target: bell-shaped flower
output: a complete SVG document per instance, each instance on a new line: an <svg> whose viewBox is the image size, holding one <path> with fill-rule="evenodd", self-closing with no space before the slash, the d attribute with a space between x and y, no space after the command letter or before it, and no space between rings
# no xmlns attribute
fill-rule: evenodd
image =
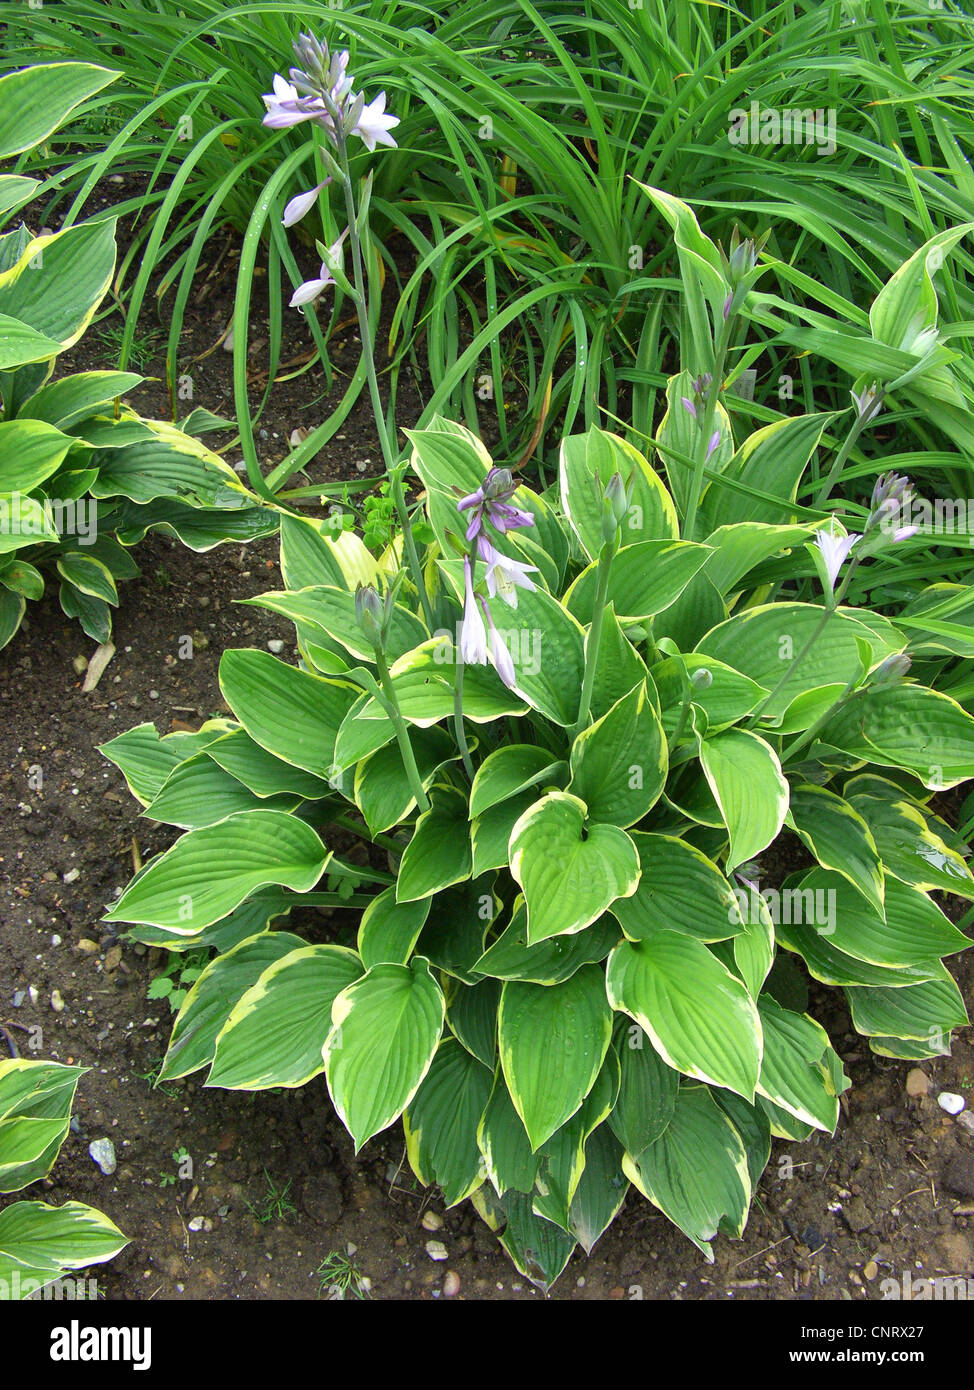
<svg viewBox="0 0 974 1390"><path fill-rule="evenodd" d="M289 303L290 307L297 307L313 301L327 288L337 283L332 272L335 266L340 263L342 245L348 234L347 228L328 249L326 257L321 264L319 276L300 285L294 292Z"/></svg>
<svg viewBox="0 0 974 1390"><path fill-rule="evenodd" d="M319 119L325 112L324 104L318 96L300 96L296 87L276 73L273 80L273 92L262 97L267 110L262 123L272 129L283 129L313 119Z"/></svg>
<svg viewBox="0 0 974 1390"><path fill-rule="evenodd" d="M289 201L285 208L282 223L285 228L291 227L303 218L314 206L322 189L332 182L330 175L313 188L304 193L297 195Z"/></svg>
<svg viewBox="0 0 974 1390"><path fill-rule="evenodd" d="M483 665L487 663L487 636L486 627L474 593L472 571L469 559L464 560L465 600L459 643L461 660L466 664L476 664Z"/></svg>
<svg viewBox="0 0 974 1390"><path fill-rule="evenodd" d="M853 547L861 537L857 534L841 536L824 529L816 532L815 539L822 556L830 587L830 592L834 591L836 582L842 566Z"/></svg>
<svg viewBox="0 0 974 1390"><path fill-rule="evenodd" d="M397 141L388 133L400 123L400 119L385 112L386 93L382 91L372 102L364 106L357 120L349 133L359 135L369 152L374 152L377 143L397 149Z"/></svg>
<svg viewBox="0 0 974 1390"><path fill-rule="evenodd" d="M499 597L510 607L517 608L517 587L532 591L538 587L527 577L529 573L538 572L537 567L506 557L497 550L485 536L478 537L478 553L487 565L485 580L490 597Z"/></svg>

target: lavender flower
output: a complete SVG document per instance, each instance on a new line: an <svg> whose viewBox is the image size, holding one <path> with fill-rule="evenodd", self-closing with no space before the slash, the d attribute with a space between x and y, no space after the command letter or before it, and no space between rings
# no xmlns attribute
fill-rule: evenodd
<svg viewBox="0 0 974 1390"><path fill-rule="evenodd" d="M461 660L466 664L477 664L482 665L487 663L487 636L486 629L474 591L472 568L469 558L464 560L465 602L459 642Z"/></svg>
<svg viewBox="0 0 974 1390"><path fill-rule="evenodd" d="M527 577L529 572L538 572L537 567L511 559L501 554L484 534L480 534L477 539L478 554L487 564L485 579L488 592L492 598L498 596L510 607L517 608L517 587L533 591L537 585Z"/></svg>
<svg viewBox="0 0 974 1390"><path fill-rule="evenodd" d="M458 511L472 510L473 514L467 528L466 539L471 542L480 535L487 521L502 535L510 530L533 525L535 519L529 514L508 504L518 486L508 469L491 468L480 488L460 500L457 504Z"/></svg>
<svg viewBox="0 0 974 1390"><path fill-rule="evenodd" d="M290 307L298 307L314 300L327 288L337 283L331 271L340 261L342 244L349 233L347 228L329 248L321 264L319 277L303 283L295 290L289 302Z"/></svg>
<svg viewBox="0 0 974 1390"><path fill-rule="evenodd" d="M385 112L386 95L383 91L367 105L363 93L353 93L353 78L347 71L350 56L346 50L330 56L327 46L308 34L301 34L293 47L300 66L289 69L290 82L276 74L273 80L273 92L263 97L266 109L264 124L274 129L283 129L308 120L316 120L329 134L336 144L352 135L357 135L371 153L379 143L396 148L396 142L389 132L398 125L400 119Z"/></svg>
<svg viewBox="0 0 974 1390"><path fill-rule="evenodd" d="M297 195L289 201L285 209L282 221L283 227L288 228L300 221L311 209L315 204L322 189L332 182L330 175L313 188L307 192Z"/></svg>

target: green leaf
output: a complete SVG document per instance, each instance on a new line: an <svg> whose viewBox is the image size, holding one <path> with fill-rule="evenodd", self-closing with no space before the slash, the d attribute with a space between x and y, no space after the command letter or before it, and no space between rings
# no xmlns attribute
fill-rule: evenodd
<svg viewBox="0 0 974 1390"><path fill-rule="evenodd" d="M411 1101L431 1065L439 1041L445 1015L444 997L430 974L428 961L416 956L409 965L385 963L373 966L364 977L338 994L332 1009L333 1026L323 1049L329 1090L339 1117L352 1136L357 1152L369 1138L391 1125Z"/></svg>
<svg viewBox="0 0 974 1390"><path fill-rule="evenodd" d="M632 840L616 826L586 823L586 806L576 796L553 791L523 813L511 832L511 872L524 892L528 915L528 943L533 945L551 936L581 931L595 921L617 898L631 896L638 884L638 858Z"/></svg>
<svg viewBox="0 0 974 1390"><path fill-rule="evenodd" d="M708 530L743 523L779 523L792 520L798 484L827 424L835 417L831 414L817 413L787 417L760 428L749 435L707 491L703 511ZM770 502L723 485L724 478L781 500ZM710 575L721 592L725 593L715 575Z"/></svg>
<svg viewBox="0 0 974 1390"><path fill-rule="evenodd" d="M549 1290L564 1269L575 1247L575 1239L552 1222L534 1214L529 1198L512 1189L503 1196L502 1207L508 1221L499 1240L520 1272L534 1284L545 1292Z"/></svg>
<svg viewBox="0 0 974 1390"><path fill-rule="evenodd" d="M31 238L13 267L0 274L0 315L17 319L41 334L59 343L62 349L72 346L81 336L109 287L115 263L115 220L109 219L75 225L63 231Z"/></svg>
<svg viewBox="0 0 974 1390"><path fill-rule="evenodd" d="M562 983L584 965L603 960L619 939L618 929L610 916L605 915L588 928L572 935L551 937L535 945L527 944L527 917L523 897L518 897L510 924L477 961L475 970L499 979L515 979L546 985Z"/></svg>
<svg viewBox="0 0 974 1390"><path fill-rule="evenodd" d="M77 619L85 633L101 645L107 643L111 637L112 625L110 606L102 599L85 593L65 580L59 587L59 600L62 610L68 617Z"/></svg>
<svg viewBox="0 0 974 1390"><path fill-rule="evenodd" d="M24 1297L58 1278L65 1272L103 1263L118 1254L130 1242L110 1219L96 1209L70 1200L57 1208L40 1202L18 1202L0 1211L0 1279L9 1290L17 1279ZM25 1288L29 1280L36 1280L38 1284Z"/></svg>
<svg viewBox="0 0 974 1390"><path fill-rule="evenodd" d="M610 908L629 940L651 939L660 929L678 931L706 942L723 940L738 935L746 929L735 890L717 866L698 849L684 840L670 836L634 831L631 836L639 855L640 877L636 892L629 898L617 900Z"/></svg>
<svg viewBox="0 0 974 1390"><path fill-rule="evenodd" d="M498 1064L495 1074L490 1096L478 1126L477 1139L488 1177L498 1195L512 1188L523 1193L532 1191L541 1159L533 1153L527 1133L511 1099L501 1068Z"/></svg>
<svg viewBox="0 0 974 1390"><path fill-rule="evenodd" d="M537 789L529 789L491 807L476 818L470 827L474 874L479 875L491 869L507 868L510 860L510 839L514 827L524 813L536 803ZM566 772L568 765L562 764Z"/></svg>
<svg viewBox="0 0 974 1390"><path fill-rule="evenodd" d="M8 314L0 314L0 371L10 371L27 364L49 360L62 350L62 344Z"/></svg>
<svg viewBox="0 0 974 1390"><path fill-rule="evenodd" d="M244 649L225 650L220 662L220 687L228 705L254 741L277 758L314 774L327 777L334 774L334 748L339 727L356 698L351 688L296 669L266 653Z"/></svg>
<svg viewBox="0 0 974 1390"><path fill-rule="evenodd" d="M718 526L707 537L707 543L714 552L706 567L706 574L721 596L729 596L750 571L767 560L801 545L816 530L813 525L776 525L753 521ZM775 487L771 490L778 494L779 489Z"/></svg>
<svg viewBox="0 0 974 1390"><path fill-rule="evenodd" d="M868 640L872 635L863 625L840 613L832 614L811 648L802 656L802 651L820 624L825 610L812 604L785 603L765 605L741 611L709 631L696 645L696 652L724 662L775 694L762 711L762 718L781 716L796 697L828 683L844 685L858 675L861 667L857 638Z"/></svg>
<svg viewBox="0 0 974 1390"><path fill-rule="evenodd" d="M838 1121L839 1103L827 1064L823 1060L830 1046L827 1034L812 1018L783 1008L765 995L758 1003L764 1038L764 1054L757 1088L760 1094L804 1123L832 1134Z"/></svg>
<svg viewBox="0 0 974 1390"><path fill-rule="evenodd" d="M883 916L884 886L883 863L869 826L856 809L841 797L825 788L806 783L791 788L789 812L796 833L822 867L842 874L862 895L877 913Z"/></svg>
<svg viewBox="0 0 974 1390"><path fill-rule="evenodd" d="M78 373L49 382L31 396L18 411L18 420L44 421L60 430L68 430L120 397L139 386L145 378L135 373L111 371L91 371Z"/></svg>
<svg viewBox="0 0 974 1390"><path fill-rule="evenodd" d="M606 987L611 1005L639 1022L667 1064L688 1076L732 1090L751 1101L760 1069L762 1038L757 1008L742 983L730 973L699 940L671 931L660 931L647 941L620 943L608 960Z"/></svg>
<svg viewBox="0 0 974 1390"><path fill-rule="evenodd" d="M668 762L666 741L658 715L647 697L646 682L624 697L594 724L581 732L574 742L570 756L572 776L568 790L584 802L593 821L626 828L639 822L657 801L665 785Z"/></svg>
<svg viewBox="0 0 974 1390"><path fill-rule="evenodd" d="M654 681L649 675L645 662L625 635L615 615L613 607L610 603L604 612L593 681L591 711L593 719L598 720L622 698L645 681L649 698L658 714L660 703ZM588 653L592 635L591 630L586 634L585 645Z"/></svg>
<svg viewBox="0 0 974 1390"><path fill-rule="evenodd" d="M623 1148L608 1126L604 1124L594 1130L585 1145L585 1166L572 1200L569 1215L569 1229L589 1255L599 1239L617 1215L625 1200L630 1185L622 1173Z"/></svg>
<svg viewBox="0 0 974 1390"><path fill-rule="evenodd" d="M469 814L471 820L497 804L545 781L556 781L566 764L554 761L547 750L536 745L510 744L497 749L488 756L478 768L471 788Z"/></svg>
<svg viewBox="0 0 974 1390"><path fill-rule="evenodd" d="M664 1132L674 1113L680 1084L680 1073L665 1063L642 1028L637 1023L628 1023L620 1016L615 1026L614 1043L621 1070L621 1083L619 1093L609 1119L609 1125L627 1151L638 1154L656 1141Z"/></svg>
<svg viewBox="0 0 974 1390"><path fill-rule="evenodd" d="M597 965L583 967L564 983L547 987L510 980L503 986L498 1021L501 1063L508 1090L527 1132L534 1152L581 1106L602 1066L611 1036L611 1014L606 1000L603 972Z"/></svg>
<svg viewBox="0 0 974 1390"><path fill-rule="evenodd" d="M663 729L672 738L678 725L684 700L683 670L689 679L697 672L705 671L711 680L709 684L696 685L690 680L691 703L704 711L709 733L717 733L737 722L755 709L770 692L732 668L712 658L691 653L668 658L653 667L652 678L657 687L662 708ZM684 724L683 736L691 735L692 731L687 720Z"/></svg>
<svg viewBox="0 0 974 1390"><path fill-rule="evenodd" d="M209 1087L254 1091L275 1087L296 1088L306 1084L324 1069L322 1050L332 1026L332 1004L339 994L363 975L362 963L354 951L335 945L303 945L270 964L234 1005L216 1041L214 1058L205 1084Z"/></svg>
<svg viewBox="0 0 974 1390"><path fill-rule="evenodd" d="M293 811L301 799L296 795L272 797L263 801L255 796L240 782L215 763L205 751L180 764L172 773L144 813L147 818L187 829L195 829L212 825L236 812L260 808Z"/></svg>
<svg viewBox="0 0 974 1390"><path fill-rule="evenodd" d="M630 507L622 523L623 542L627 545L646 540L678 540L679 532L675 507L659 477L634 446L617 436L595 427L582 434L565 437L560 446L559 483L562 508L589 560L596 561L603 545L601 500L596 478L605 486L617 471L627 483L631 479L632 494Z"/></svg>
<svg viewBox="0 0 974 1390"><path fill-rule="evenodd" d="M700 763L729 833L730 843L726 866L728 871L758 854L777 838L788 809L789 788L776 753L764 740L751 732L739 729L729 729L712 737L698 740Z"/></svg>
<svg viewBox="0 0 974 1390"><path fill-rule="evenodd" d="M928 981L946 978L947 973L940 959L929 959L915 965L892 968L874 965L844 952L833 944L833 938L803 920L780 921L774 925L777 943L802 957L809 972L815 979L830 985L875 987L897 989ZM882 920L876 917L876 933L882 929ZM887 901L887 921L891 904ZM893 880L887 880L887 891ZM805 913L799 912L798 916L803 919Z"/></svg>
<svg viewBox="0 0 974 1390"><path fill-rule="evenodd" d="M852 756L885 766L900 767L914 773L926 787L942 791L974 776L974 719L950 697L921 686L907 684L891 686L871 686L853 695L818 731L820 741Z"/></svg>
<svg viewBox="0 0 974 1390"><path fill-rule="evenodd" d="M418 818L413 836L403 853L396 886L396 901L402 903L428 897L470 877L472 865L470 841L465 831L458 834L457 828L465 826L467 810L467 798L453 788L441 786L433 790L431 808Z"/></svg>
<svg viewBox="0 0 974 1390"><path fill-rule="evenodd" d="M419 1181L428 1186L435 1184L441 1188L447 1208L457 1205L484 1182L486 1171L477 1143L477 1129L492 1087L492 1073L452 1038L445 1038L440 1044L427 1074L403 1116L408 1160Z"/></svg>
<svg viewBox="0 0 974 1390"><path fill-rule="evenodd" d="M613 558L606 600L612 604L620 623L640 622L662 612L677 600L695 575L709 559L710 552L706 546L680 541L646 541L622 547ZM589 565L577 578L563 597L569 613L586 625L592 621L596 596L598 563Z"/></svg>
<svg viewBox="0 0 974 1390"><path fill-rule="evenodd" d="M791 891L791 902L784 901L792 920L811 926L840 952L871 964L890 968L915 966L964 949L971 943L926 895L892 878L886 880L885 918L879 915L840 875L821 869L814 869L802 878L799 885Z"/></svg>
<svg viewBox="0 0 974 1390"><path fill-rule="evenodd" d="M310 825L280 811L254 810L237 813L213 826L185 833L168 851L151 862L106 915L105 921L143 922L166 928L179 936L190 934L223 918L259 887L275 883L301 893L313 889L331 857Z"/></svg>
<svg viewBox="0 0 974 1390"><path fill-rule="evenodd" d="M483 979L476 983L469 985L463 983L451 984L447 1006L447 1024L459 1043L472 1055L485 1065L492 1075L497 1059L497 1016L501 991L500 981L493 979Z"/></svg>
<svg viewBox="0 0 974 1390"><path fill-rule="evenodd" d="M0 158L5 159L39 145L63 123L72 110L120 76L119 72L87 63L65 62L41 64L7 74L0 81Z"/></svg>
<svg viewBox="0 0 974 1390"><path fill-rule="evenodd" d="M0 496L0 555L27 546L44 543L58 543L60 538L47 507L32 497L13 492Z"/></svg>
<svg viewBox="0 0 974 1390"><path fill-rule="evenodd" d="M389 887L373 899L363 913L358 931L357 948L366 970L380 963L407 964L429 914L431 902L429 897L412 902L398 903L395 897L395 887Z"/></svg>
<svg viewBox="0 0 974 1390"><path fill-rule="evenodd" d="M936 980L899 989L848 987L845 992L854 1026L859 1033L869 1036L894 1038L924 1042L941 1050L952 1029L966 1026L968 1014L956 983L949 976L942 980Z"/></svg>
<svg viewBox="0 0 974 1390"><path fill-rule="evenodd" d="M309 800L317 800L328 796L333 789L330 783L274 756L254 741L243 728L236 727L230 732L206 744L207 756L260 799L267 799L287 792Z"/></svg>
<svg viewBox="0 0 974 1390"><path fill-rule="evenodd" d="M701 1251L709 1263L713 1262L711 1243L725 1218L735 1228L743 1228L752 1192L743 1140L727 1115L717 1106L706 1087L693 1085L680 1088L674 1115L660 1139L637 1155L625 1153L622 1169L642 1193L670 1219Z"/></svg>
<svg viewBox="0 0 974 1390"><path fill-rule="evenodd" d="M146 721L100 746L98 751L121 770L131 793L145 806L158 794L169 775L178 765L218 739L225 729L225 721L209 721L195 734L178 732L160 737L154 725Z"/></svg>
<svg viewBox="0 0 974 1390"><path fill-rule="evenodd" d="M12 640L18 630L26 609L25 599L8 588L0 589L0 651Z"/></svg>
<svg viewBox="0 0 974 1390"><path fill-rule="evenodd" d="M499 901L492 892L496 875L489 873L467 880L436 895L430 902L429 915L416 947L434 966L468 985L476 984L481 977L475 966L483 952L484 938L499 908Z"/></svg>
<svg viewBox="0 0 974 1390"><path fill-rule="evenodd" d="M956 894L974 900L974 882L969 868L961 854L932 829L920 808L895 793L891 796L854 795L850 797L850 808L863 819L875 841L877 851L886 871L910 886L926 891L938 891Z"/></svg>
<svg viewBox="0 0 974 1390"><path fill-rule="evenodd" d="M357 620L355 596L343 587L332 587L318 583L314 586L301 589L266 593L244 602L276 612L327 640L336 641L358 660L374 662L374 650ZM395 660L428 639L429 634L422 620L399 604L393 604L385 651L389 661Z"/></svg>
<svg viewBox="0 0 974 1390"><path fill-rule="evenodd" d="M398 743L391 743L371 754L356 766L354 781L354 798L373 836L397 825L414 809L416 802ZM409 736L421 781L427 790L439 769L458 756L453 742L444 730L435 727L428 729L413 729Z"/></svg>
<svg viewBox="0 0 974 1390"><path fill-rule="evenodd" d="M0 422L0 493L31 492L57 471L75 440L52 426L39 421L19 419Z"/></svg>
<svg viewBox="0 0 974 1390"><path fill-rule="evenodd" d="M181 1007L175 1021L158 1082L181 1078L209 1064L213 1059L218 1035L238 1002L271 964L306 944L292 933L262 931L255 936L247 938L211 961L194 982Z"/></svg>
<svg viewBox="0 0 974 1390"><path fill-rule="evenodd" d="M492 619L511 656L515 672L513 688L530 706L565 728L574 723L577 715L577 696L584 670L583 647L584 634L580 625L562 605L539 587L533 591L519 590L517 608L511 610L499 595L487 603ZM466 686L463 700L466 709Z"/></svg>

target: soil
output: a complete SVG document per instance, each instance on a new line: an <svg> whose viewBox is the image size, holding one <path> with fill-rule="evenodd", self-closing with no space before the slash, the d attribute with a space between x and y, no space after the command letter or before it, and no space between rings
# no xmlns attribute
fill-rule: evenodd
<svg viewBox="0 0 974 1390"><path fill-rule="evenodd" d="M79 1086L73 1128L42 1194L47 1201L83 1200L104 1209L132 1239L120 1256L95 1272L106 1300L328 1298L329 1278L317 1272L329 1254L349 1257L375 1299L441 1298L447 1271L457 1274L461 1300L544 1298L519 1274L468 1204L444 1213L439 1196L420 1189L406 1164L399 1129L373 1140L357 1158L320 1078L299 1091L247 1094L206 1090L199 1079L152 1087L171 1022L167 1002L146 996L165 959L105 929L99 918L132 873L134 852L144 858L171 843L175 832L142 819L120 776L95 747L147 718L163 731L194 726L222 709L216 670L223 649L281 639L293 653L293 629L281 618L234 602L281 585L275 541L196 555L164 537L151 535L135 552L144 576L125 585L115 625L116 654L93 693L85 695L72 661L93 645L60 611L55 590L30 608L22 632L0 656L0 886L0 1021L25 1053L89 1066ZM838 991L819 991L816 1010L852 1077L837 1132L796 1146L777 1140L742 1241L717 1238L713 1266L664 1218L634 1192L589 1259L577 1253L549 1296L553 1299L879 1300L884 1280L974 1274L974 1135L940 1109L935 1096L944 1089L974 1099L974 1046L966 1029L949 1056L922 1065L931 1094L908 1094L909 1065L876 1058L853 1031ZM290 431L327 413L315 374L275 390L258 439L267 463L284 455ZM312 470L314 478L362 476L355 463L379 457L368 411L358 408ZM232 251L217 285L186 328L187 359L211 347L232 311ZM194 405L231 416L230 356L218 348L194 375ZM62 369L114 365L95 329L62 362ZM156 381L130 397L145 414L168 415L167 394ZM119 1168L106 1178L87 1154L91 1139L112 1139ZM951 967L968 1001L974 999L974 955L951 958ZM342 941L352 939L353 914L338 913L317 928ZM435 1263L424 1248L431 1237L445 1244L449 1258ZM303 329L295 323L285 358L303 350ZM193 659L179 659L180 637L195 633ZM182 1150L193 1160L191 1177L176 1158Z"/></svg>

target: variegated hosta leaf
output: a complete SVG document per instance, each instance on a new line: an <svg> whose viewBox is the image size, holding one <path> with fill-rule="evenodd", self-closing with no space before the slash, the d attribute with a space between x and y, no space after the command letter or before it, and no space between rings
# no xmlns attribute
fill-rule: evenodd
<svg viewBox="0 0 974 1390"><path fill-rule="evenodd" d="M57 1208L35 1201L22 1201L6 1207L0 1214L0 1287L9 1290L12 1298L25 1298L68 1272L103 1263L116 1255L130 1242L108 1217L91 1207L75 1201L69 1201Z"/></svg>
<svg viewBox="0 0 974 1390"><path fill-rule="evenodd" d="M339 993L362 976L363 966L356 952L336 945L303 945L271 963L234 1005L216 1040L214 1057L206 1084L231 1089L260 1090L278 1086L292 1088L304 1085L324 1069L322 1049L331 1029L332 1005Z"/></svg>
<svg viewBox="0 0 974 1390"><path fill-rule="evenodd" d="M485 1180L486 1172L477 1143L477 1129L491 1090L493 1073L454 1039L446 1038L441 1042L428 1072L403 1117L409 1163L418 1179L427 1186L435 1184L441 1188L447 1207L454 1206L472 1193Z"/></svg>
<svg viewBox="0 0 974 1390"><path fill-rule="evenodd" d="M524 892L528 915L528 944L533 944L555 935L578 932L593 923L618 898L634 894L639 878L638 857L631 837L614 825L587 823L586 806L575 796L555 790L527 809L514 826L510 838L510 870Z"/></svg>
<svg viewBox="0 0 974 1390"><path fill-rule="evenodd" d="M444 998L429 969L429 961L418 955L407 965L384 963L373 966L362 979L346 988L337 997L332 1008L332 1027L324 1046L324 1060L330 1094L340 1119L354 1139L357 1152L368 1139L393 1123L414 1097L432 1062L439 1041L445 1014Z"/></svg>

